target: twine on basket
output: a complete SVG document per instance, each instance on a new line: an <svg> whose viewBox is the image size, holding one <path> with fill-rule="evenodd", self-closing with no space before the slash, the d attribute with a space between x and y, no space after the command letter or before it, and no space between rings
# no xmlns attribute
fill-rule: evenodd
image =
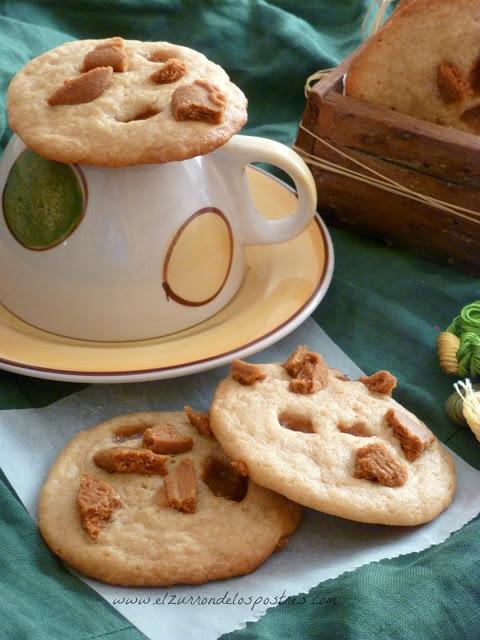
<svg viewBox="0 0 480 640"><path fill-rule="evenodd" d="M345 152L340 150L323 138L316 134L301 123L300 128L323 145L343 158L365 170L367 174L359 172L316 155L307 152L296 145L292 145L294 149L304 160L308 164L333 173L362 182L383 190L430 206L480 225L480 212L456 205L421 193L409 188L377 171Z"/></svg>
<svg viewBox="0 0 480 640"><path fill-rule="evenodd" d="M330 72L334 70L334 68L330 68L326 69L317 71L309 76L306 81L304 87L304 94L306 98L308 98L308 94L314 84L321 80L323 78L328 76Z"/></svg>

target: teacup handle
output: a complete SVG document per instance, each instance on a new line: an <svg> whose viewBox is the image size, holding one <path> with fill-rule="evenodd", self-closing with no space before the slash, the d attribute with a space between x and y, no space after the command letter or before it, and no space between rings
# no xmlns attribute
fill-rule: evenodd
<svg viewBox="0 0 480 640"><path fill-rule="evenodd" d="M279 220L268 220L257 210L250 197L245 212L246 218L244 222L244 245L282 243L295 237L301 233L315 215L317 200L316 186L311 173L307 166L297 153L285 145L275 141L259 137L236 135L223 147L233 159L238 160L244 181L243 187L248 194L249 188L245 172L245 166L251 162L266 162L279 167L289 174L295 184L298 196L298 205L296 211L287 217Z"/></svg>

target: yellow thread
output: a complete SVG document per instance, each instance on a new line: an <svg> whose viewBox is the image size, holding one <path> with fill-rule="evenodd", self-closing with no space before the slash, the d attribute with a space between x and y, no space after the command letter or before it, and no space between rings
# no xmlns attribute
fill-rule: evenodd
<svg viewBox="0 0 480 640"><path fill-rule="evenodd" d="M437 350L440 367L447 373L457 375L459 374L458 363L456 355L460 345L460 339L452 333L444 331L440 333L437 339Z"/></svg>
<svg viewBox="0 0 480 640"><path fill-rule="evenodd" d="M454 387L456 391L463 400L463 414L469 426L478 440L480 440L480 395L475 392L469 379L466 379L465 382L461 381L454 384Z"/></svg>

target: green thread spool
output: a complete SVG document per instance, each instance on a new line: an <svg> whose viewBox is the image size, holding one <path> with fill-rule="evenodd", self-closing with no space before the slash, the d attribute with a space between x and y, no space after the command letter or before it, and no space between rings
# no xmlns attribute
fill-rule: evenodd
<svg viewBox="0 0 480 640"><path fill-rule="evenodd" d="M446 332L457 336L459 340L459 345L455 355L458 365L458 376L475 378L480 376L480 301L476 301L465 306L457 317L452 322L447 329ZM439 348L439 357L442 364L442 353Z"/></svg>
<svg viewBox="0 0 480 640"><path fill-rule="evenodd" d="M469 332L480 333L480 301L476 301L467 305L461 310L460 315L455 318L447 329L447 331L453 333L459 337L464 333Z"/></svg>
<svg viewBox="0 0 480 640"><path fill-rule="evenodd" d="M460 336L460 346L456 356L459 364L459 374L463 377L475 377L480 375L480 336L472 331L468 331Z"/></svg>

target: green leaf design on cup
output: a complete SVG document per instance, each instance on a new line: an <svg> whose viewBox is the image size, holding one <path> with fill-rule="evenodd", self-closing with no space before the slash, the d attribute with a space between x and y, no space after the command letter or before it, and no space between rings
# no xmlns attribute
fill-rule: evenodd
<svg viewBox="0 0 480 640"><path fill-rule="evenodd" d="M85 208L84 190L76 170L70 165L48 160L26 148L19 156L11 168L6 183L3 195L3 209L7 226L17 241L27 248L34 250L44 250L54 247L71 234L81 221Z"/></svg>

